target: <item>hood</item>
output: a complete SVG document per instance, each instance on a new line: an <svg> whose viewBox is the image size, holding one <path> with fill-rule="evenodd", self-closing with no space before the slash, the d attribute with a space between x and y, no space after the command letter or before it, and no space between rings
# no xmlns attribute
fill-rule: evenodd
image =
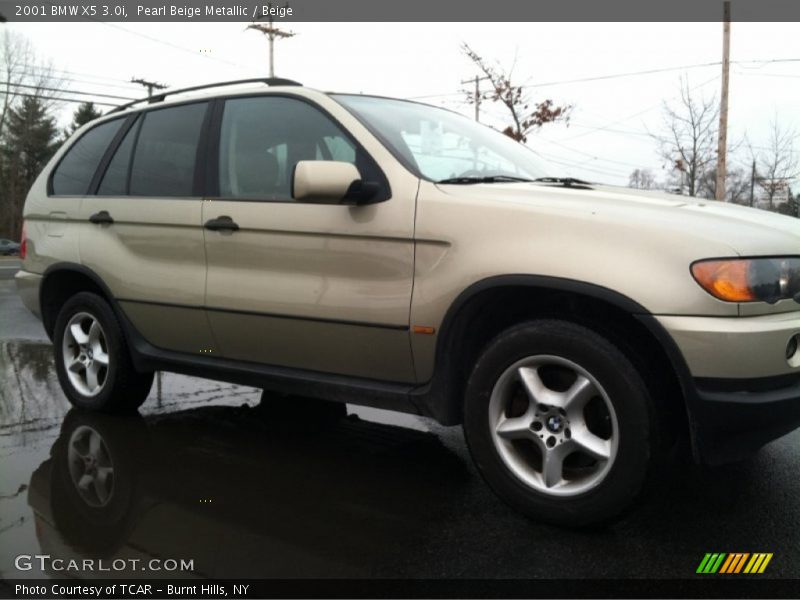
<svg viewBox="0 0 800 600"><path fill-rule="evenodd" d="M686 235L706 239L731 248L731 254L746 256L791 254L800 256L800 219L766 211L712 200L612 186L590 184L585 186L567 187L560 185L521 182L466 185L436 185L442 192L460 197L466 201L508 204L518 204L518 208L538 211L571 213L576 216L581 213L600 219L639 228L652 228L662 234L673 229L677 240Z"/></svg>

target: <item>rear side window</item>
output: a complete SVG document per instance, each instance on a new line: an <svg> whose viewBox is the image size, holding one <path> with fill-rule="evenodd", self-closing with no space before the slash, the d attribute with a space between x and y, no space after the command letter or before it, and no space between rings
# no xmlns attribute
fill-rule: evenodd
<svg viewBox="0 0 800 600"><path fill-rule="evenodd" d="M91 181L98 166L110 143L121 127L124 119L117 119L97 126L87 132L69 149L56 168L52 177L52 194L57 195L84 195L88 193Z"/></svg>
<svg viewBox="0 0 800 600"><path fill-rule="evenodd" d="M134 145L137 133L141 124L141 118L129 130L122 141L109 164L98 189L98 195L114 195L116 196L127 195L127 188L128 174Z"/></svg>
<svg viewBox="0 0 800 600"><path fill-rule="evenodd" d="M194 172L199 139L206 110L207 102L145 112L132 162L129 195L150 196L191 196L193 191Z"/></svg>

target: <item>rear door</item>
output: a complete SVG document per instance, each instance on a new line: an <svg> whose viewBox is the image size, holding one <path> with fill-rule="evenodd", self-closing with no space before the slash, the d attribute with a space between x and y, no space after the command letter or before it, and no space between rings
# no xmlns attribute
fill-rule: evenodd
<svg viewBox="0 0 800 600"><path fill-rule="evenodd" d="M196 102L145 111L128 119L116 136L114 153L107 154L94 178L91 195L84 197L80 211L83 223L80 239L81 262L104 280L131 321L149 342L160 348L195 353L213 352L215 348L203 308L206 268L202 222L202 176L196 168L202 150L208 117L208 102Z"/></svg>
<svg viewBox="0 0 800 600"><path fill-rule="evenodd" d="M388 198L390 191L381 170L354 138L317 106L302 98L273 95L232 98L219 103L215 119L219 149L210 157L209 170L217 176L210 186L213 193L203 205L203 222L224 217L239 226L237 231L206 231L207 274L206 305L213 333L223 357L316 371L402 382L414 381L409 338L409 312L413 275L413 221L415 196L408 194ZM367 206L325 205L296 202L291 197L291 177L298 160L342 160L354 163L365 180L383 180L386 201Z"/></svg>

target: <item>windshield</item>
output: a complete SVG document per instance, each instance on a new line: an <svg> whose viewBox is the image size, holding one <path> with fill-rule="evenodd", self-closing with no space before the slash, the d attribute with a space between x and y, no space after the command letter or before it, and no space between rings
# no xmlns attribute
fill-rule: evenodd
<svg viewBox="0 0 800 600"><path fill-rule="evenodd" d="M503 181L514 179L532 180L552 174L532 151L504 134L451 111L413 102L367 96L338 94L333 97L350 110L400 158L403 163L418 175L437 182L459 179L477 179Z"/></svg>

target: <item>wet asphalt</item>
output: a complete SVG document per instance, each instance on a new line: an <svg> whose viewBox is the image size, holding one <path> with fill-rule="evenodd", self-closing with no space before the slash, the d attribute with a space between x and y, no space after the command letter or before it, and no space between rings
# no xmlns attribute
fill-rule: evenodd
<svg viewBox="0 0 800 600"><path fill-rule="evenodd" d="M44 553L64 558L107 557L180 557L193 559L195 576L219 578L299 577L502 578L691 578L706 552L769 552L775 554L762 578L796 578L800 572L800 431L770 444L744 463L712 469L677 463L661 471L637 507L612 526L593 530L568 530L537 524L515 513L492 494L472 465L460 429L442 427L427 419L347 405L341 412L302 398L262 395L260 390L163 373L138 416L119 418L73 411L61 392L52 365L51 348L39 323L24 310L8 279L0 281L0 578L53 576L35 568L22 574L13 567L15 555ZM92 507L78 491L70 468L69 443L88 428L100 434L113 467L113 488L103 509Z"/></svg>

